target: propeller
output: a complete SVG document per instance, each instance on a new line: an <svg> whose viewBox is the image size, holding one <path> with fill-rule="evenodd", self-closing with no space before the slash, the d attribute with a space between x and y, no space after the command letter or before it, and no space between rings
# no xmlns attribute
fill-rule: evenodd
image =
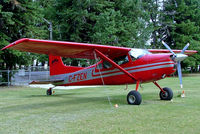
<svg viewBox="0 0 200 134"><path fill-rule="evenodd" d="M162 44L173 54L173 57L172 57L175 62L176 60L177 64L178 75L179 79L181 88L183 88L182 79L181 63L181 60L182 62L185 58L189 57L183 53L185 52L185 51L189 46L191 44L187 43L187 45L182 49L181 53L175 54L167 44L163 41L162 40Z"/></svg>

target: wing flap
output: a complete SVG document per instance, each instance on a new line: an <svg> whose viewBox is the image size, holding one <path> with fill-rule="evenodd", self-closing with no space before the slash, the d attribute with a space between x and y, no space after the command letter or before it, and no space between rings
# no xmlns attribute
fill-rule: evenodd
<svg viewBox="0 0 200 134"><path fill-rule="evenodd" d="M149 52L154 53L171 53L169 50L165 49L148 49ZM190 55L197 53L197 51L193 50L187 50L183 53L185 54ZM171 50L175 53L181 53L182 50Z"/></svg>

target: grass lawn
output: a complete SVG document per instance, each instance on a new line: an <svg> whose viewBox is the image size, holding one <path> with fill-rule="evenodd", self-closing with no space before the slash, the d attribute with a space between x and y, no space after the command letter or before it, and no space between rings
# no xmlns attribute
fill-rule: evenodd
<svg viewBox="0 0 200 134"><path fill-rule="evenodd" d="M53 96L46 96L46 90L42 89L23 87L0 87L0 134L4 134L11 133L15 134L19 133L32 134L46 133L51 134L59 133L70 134L96 134L100 133L111 134L111 133L118 134L122 133L123 134L154 134L158 133L175 134L189 133L196 134L200 132L200 77L184 77L183 80L186 97L184 98L177 97L178 93L181 92L178 79L176 78L168 78L157 82L163 87L167 86L173 89L174 95L173 101L161 101L158 96L159 90L153 83L143 84L139 89L143 99L141 106L132 106L127 104L126 100L126 96L130 90L134 89L136 85L130 85L128 90L124 90L125 86L109 86L90 88L86 88L70 90L57 90ZM115 104L119 104L118 108L113 107ZM108 96L111 102L108 101Z"/></svg>

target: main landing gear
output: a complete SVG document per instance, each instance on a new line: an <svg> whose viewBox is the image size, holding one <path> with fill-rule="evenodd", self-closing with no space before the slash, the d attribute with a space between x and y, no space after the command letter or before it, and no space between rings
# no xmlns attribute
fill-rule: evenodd
<svg viewBox="0 0 200 134"><path fill-rule="evenodd" d="M136 86L136 90L133 90L129 92L127 96L127 100L128 104L133 105L140 105L142 101L142 98L139 92L137 91L139 86L139 82L137 82ZM156 81L152 82L161 90L159 94L161 100L171 100L173 97L173 93L171 89L167 87L163 88L160 87Z"/></svg>
<svg viewBox="0 0 200 134"><path fill-rule="evenodd" d="M46 92L46 94L47 96L52 95L52 88L49 88Z"/></svg>
<svg viewBox="0 0 200 134"><path fill-rule="evenodd" d="M139 92L135 90L133 90L129 92L127 96L127 100L128 104L133 105L140 105L142 101L142 98Z"/></svg>
<svg viewBox="0 0 200 134"><path fill-rule="evenodd" d="M137 91L139 86L139 81L137 81L136 86L136 90L133 90L129 92L127 96L127 100L128 104L133 105L140 105L142 101L142 98L139 92Z"/></svg>

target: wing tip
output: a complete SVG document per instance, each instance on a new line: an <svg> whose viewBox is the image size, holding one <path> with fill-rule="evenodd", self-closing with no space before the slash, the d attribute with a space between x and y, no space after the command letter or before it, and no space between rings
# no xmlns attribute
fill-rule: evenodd
<svg viewBox="0 0 200 134"><path fill-rule="evenodd" d="M2 50L4 50L11 47L16 45L20 43L29 41L29 38L23 38L21 39L20 39L8 45L1 49Z"/></svg>

